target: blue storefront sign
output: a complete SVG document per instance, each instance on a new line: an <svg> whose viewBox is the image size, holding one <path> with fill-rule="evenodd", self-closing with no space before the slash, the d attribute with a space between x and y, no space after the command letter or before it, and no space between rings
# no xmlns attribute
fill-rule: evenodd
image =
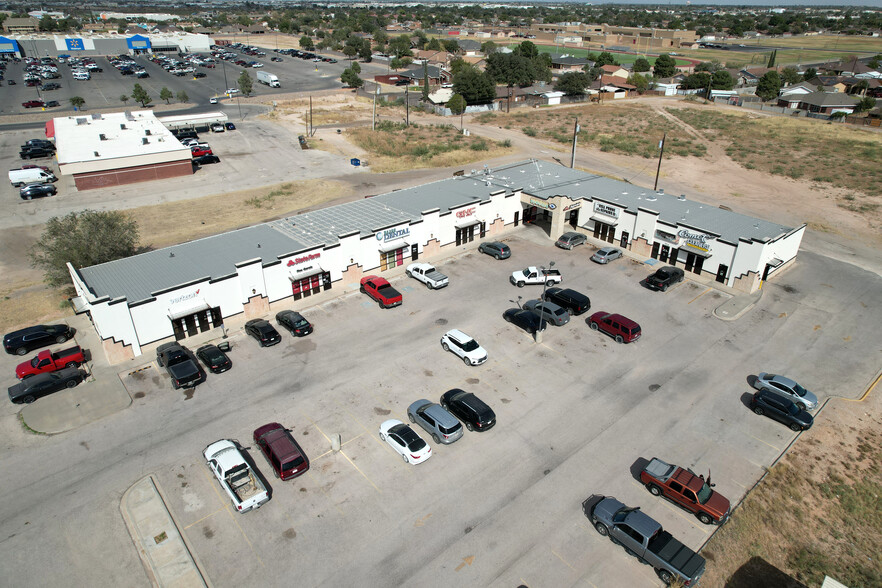
<svg viewBox="0 0 882 588"><path fill-rule="evenodd" d="M127 45L129 49L138 50L146 50L151 48L150 38L142 35L134 35L127 38Z"/></svg>
<svg viewBox="0 0 882 588"><path fill-rule="evenodd" d="M81 51L85 50L83 40L80 38L66 38L65 41L67 50L72 51Z"/></svg>

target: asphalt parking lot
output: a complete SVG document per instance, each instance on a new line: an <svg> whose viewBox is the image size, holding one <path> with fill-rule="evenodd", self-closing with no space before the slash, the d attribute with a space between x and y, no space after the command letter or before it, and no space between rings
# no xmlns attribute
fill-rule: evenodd
<svg viewBox="0 0 882 588"><path fill-rule="evenodd" d="M36 87L27 87L23 81L24 62L7 64L5 78L0 85L0 115L30 113L40 110L23 108L23 102L40 98L46 101L55 100L61 103L59 107L46 109L61 116L69 115L74 111L68 100L75 95L85 99L85 109L108 108L140 109L141 105L131 100L124 104L120 99L122 94L131 95L135 83L139 83L152 98L153 104L165 103L159 99L161 88L166 87L176 96L178 92L185 91L193 104L208 105L210 98L217 96L221 105L236 102L223 94L226 89L237 87L237 81L243 70L247 71L253 80L253 96L279 95L294 92L303 92L341 88L340 76L348 64L344 59L337 63L319 63L282 55L283 62L273 62L269 59L277 54L268 49L265 57L240 56L248 61L257 61L265 65L262 70L278 75L281 88L272 88L257 82L256 74L260 69L242 67L219 59L215 68L195 67L196 71L207 74L204 78L194 78L190 75L180 77L170 73L143 56L134 56L135 61L149 73L150 78L137 78L133 75L124 76L104 57L96 57L95 62L104 71L92 74L91 80L78 81L73 79L70 66L57 62L60 79L43 81L60 83L61 89L43 92ZM365 71L385 72L386 67L375 64L364 64ZM8 80L14 80L17 84L10 86Z"/></svg>
<svg viewBox="0 0 882 588"><path fill-rule="evenodd" d="M129 409L39 448L6 453L8 468L60 451L56 458L76 457L37 494L44 506L50 492L60 500L47 508L65 519L64 527L51 534L49 514L38 515L30 502L0 509L5 536L34 519L30 532L49 535L42 553L22 551L24 537L11 538L0 562L14 577L27 578L48 553L56 563L40 575L89 583L112 564L116 573L139 578L139 560L110 514L126 487L146 473L155 472L171 508L215 585L280 584L292 575L305 585L566 585L621 586L660 584L651 571L596 534L580 511L581 500L593 493L609 494L646 511L691 548L698 548L712 531L689 514L651 496L634 478L635 463L656 456L703 473L711 468L718 490L735 503L795 436L787 427L753 414L745 407L749 375L770 369L793 375L825 397L859 390L870 371L859 359L864 349L878 349L879 335L860 326L879 323L881 309L870 303L880 278L806 252L788 273L769 285L761 303L738 322L719 321L711 313L727 296L688 280L665 293L648 291L639 284L653 268L625 259L602 267L589 261L590 247L556 250L536 226L508 239L514 257L503 262L469 251L438 265L452 285L436 292L403 275L391 281L404 295L404 306L384 311L352 287L302 312L317 328L311 336L298 340L283 332L283 343L264 350L240 332L231 334L233 368L190 391L173 391L166 374L145 356L144 370L122 378L135 401ZM417 466L406 465L377 435L378 424L391 417L406 421L406 407L419 397L434 400L454 386L474 392L497 412L498 426L483 434L469 433L450 447L433 444L433 458ZM541 287L516 288L507 281L512 270L555 260L565 284L591 296L592 310L562 327L549 327L540 344L501 318L502 311L540 293ZM200 458L203 447L220 438L239 439L272 489L272 500L255 512L236 514ZM294 481L279 482L250 440L252 430L272 420L290 427L312 462L310 471ZM638 342L625 346L589 329L584 319L596 310L617 311L641 323L644 335ZM470 368L440 348L439 337L452 327L473 335L490 353L487 364ZM100 554L101 564L70 545L83 534ZM43 474L28 471L18 485L24 491L45 480ZM329 451L333 434L341 434L342 452ZM73 482L61 476L82 459ZM99 532L118 541L107 546L95 537ZM73 490L77 509L65 507Z"/></svg>

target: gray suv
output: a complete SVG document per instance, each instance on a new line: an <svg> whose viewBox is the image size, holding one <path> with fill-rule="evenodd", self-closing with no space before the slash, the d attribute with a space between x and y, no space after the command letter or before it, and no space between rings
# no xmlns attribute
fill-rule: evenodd
<svg viewBox="0 0 882 588"><path fill-rule="evenodd" d="M569 250L576 246L581 245L586 243L587 239L586 235L571 231L563 234L559 237L555 244L558 247Z"/></svg>
<svg viewBox="0 0 882 588"><path fill-rule="evenodd" d="M421 399L411 404L407 411L410 421L419 425L430 434L436 443L450 444L461 438L463 434L463 427L457 419L441 406L425 399Z"/></svg>

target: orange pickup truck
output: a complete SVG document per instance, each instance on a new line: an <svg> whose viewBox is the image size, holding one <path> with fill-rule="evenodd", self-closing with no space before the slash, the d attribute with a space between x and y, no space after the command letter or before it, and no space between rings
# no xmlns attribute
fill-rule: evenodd
<svg viewBox="0 0 882 588"><path fill-rule="evenodd" d="M692 512L704 524L722 524L728 519L730 512L730 500L713 490L709 475L707 480L691 471L665 462L657 458L653 458L640 474L641 481L654 496L663 496L686 510Z"/></svg>

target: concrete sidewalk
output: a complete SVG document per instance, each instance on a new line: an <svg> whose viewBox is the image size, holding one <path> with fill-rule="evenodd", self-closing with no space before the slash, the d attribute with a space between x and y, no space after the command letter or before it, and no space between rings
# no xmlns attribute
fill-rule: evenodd
<svg viewBox="0 0 882 588"><path fill-rule="evenodd" d="M158 484L151 475L138 481L126 491L122 498L120 506L121 513L144 565L151 583L156 586L173 586L177 588L202 587L210 586L200 564L185 537L180 531L171 513L168 509Z"/></svg>
<svg viewBox="0 0 882 588"><path fill-rule="evenodd" d="M737 320L756 305L762 297L762 288L751 294L746 294L732 297L714 310L714 316L722 320L731 321Z"/></svg>

